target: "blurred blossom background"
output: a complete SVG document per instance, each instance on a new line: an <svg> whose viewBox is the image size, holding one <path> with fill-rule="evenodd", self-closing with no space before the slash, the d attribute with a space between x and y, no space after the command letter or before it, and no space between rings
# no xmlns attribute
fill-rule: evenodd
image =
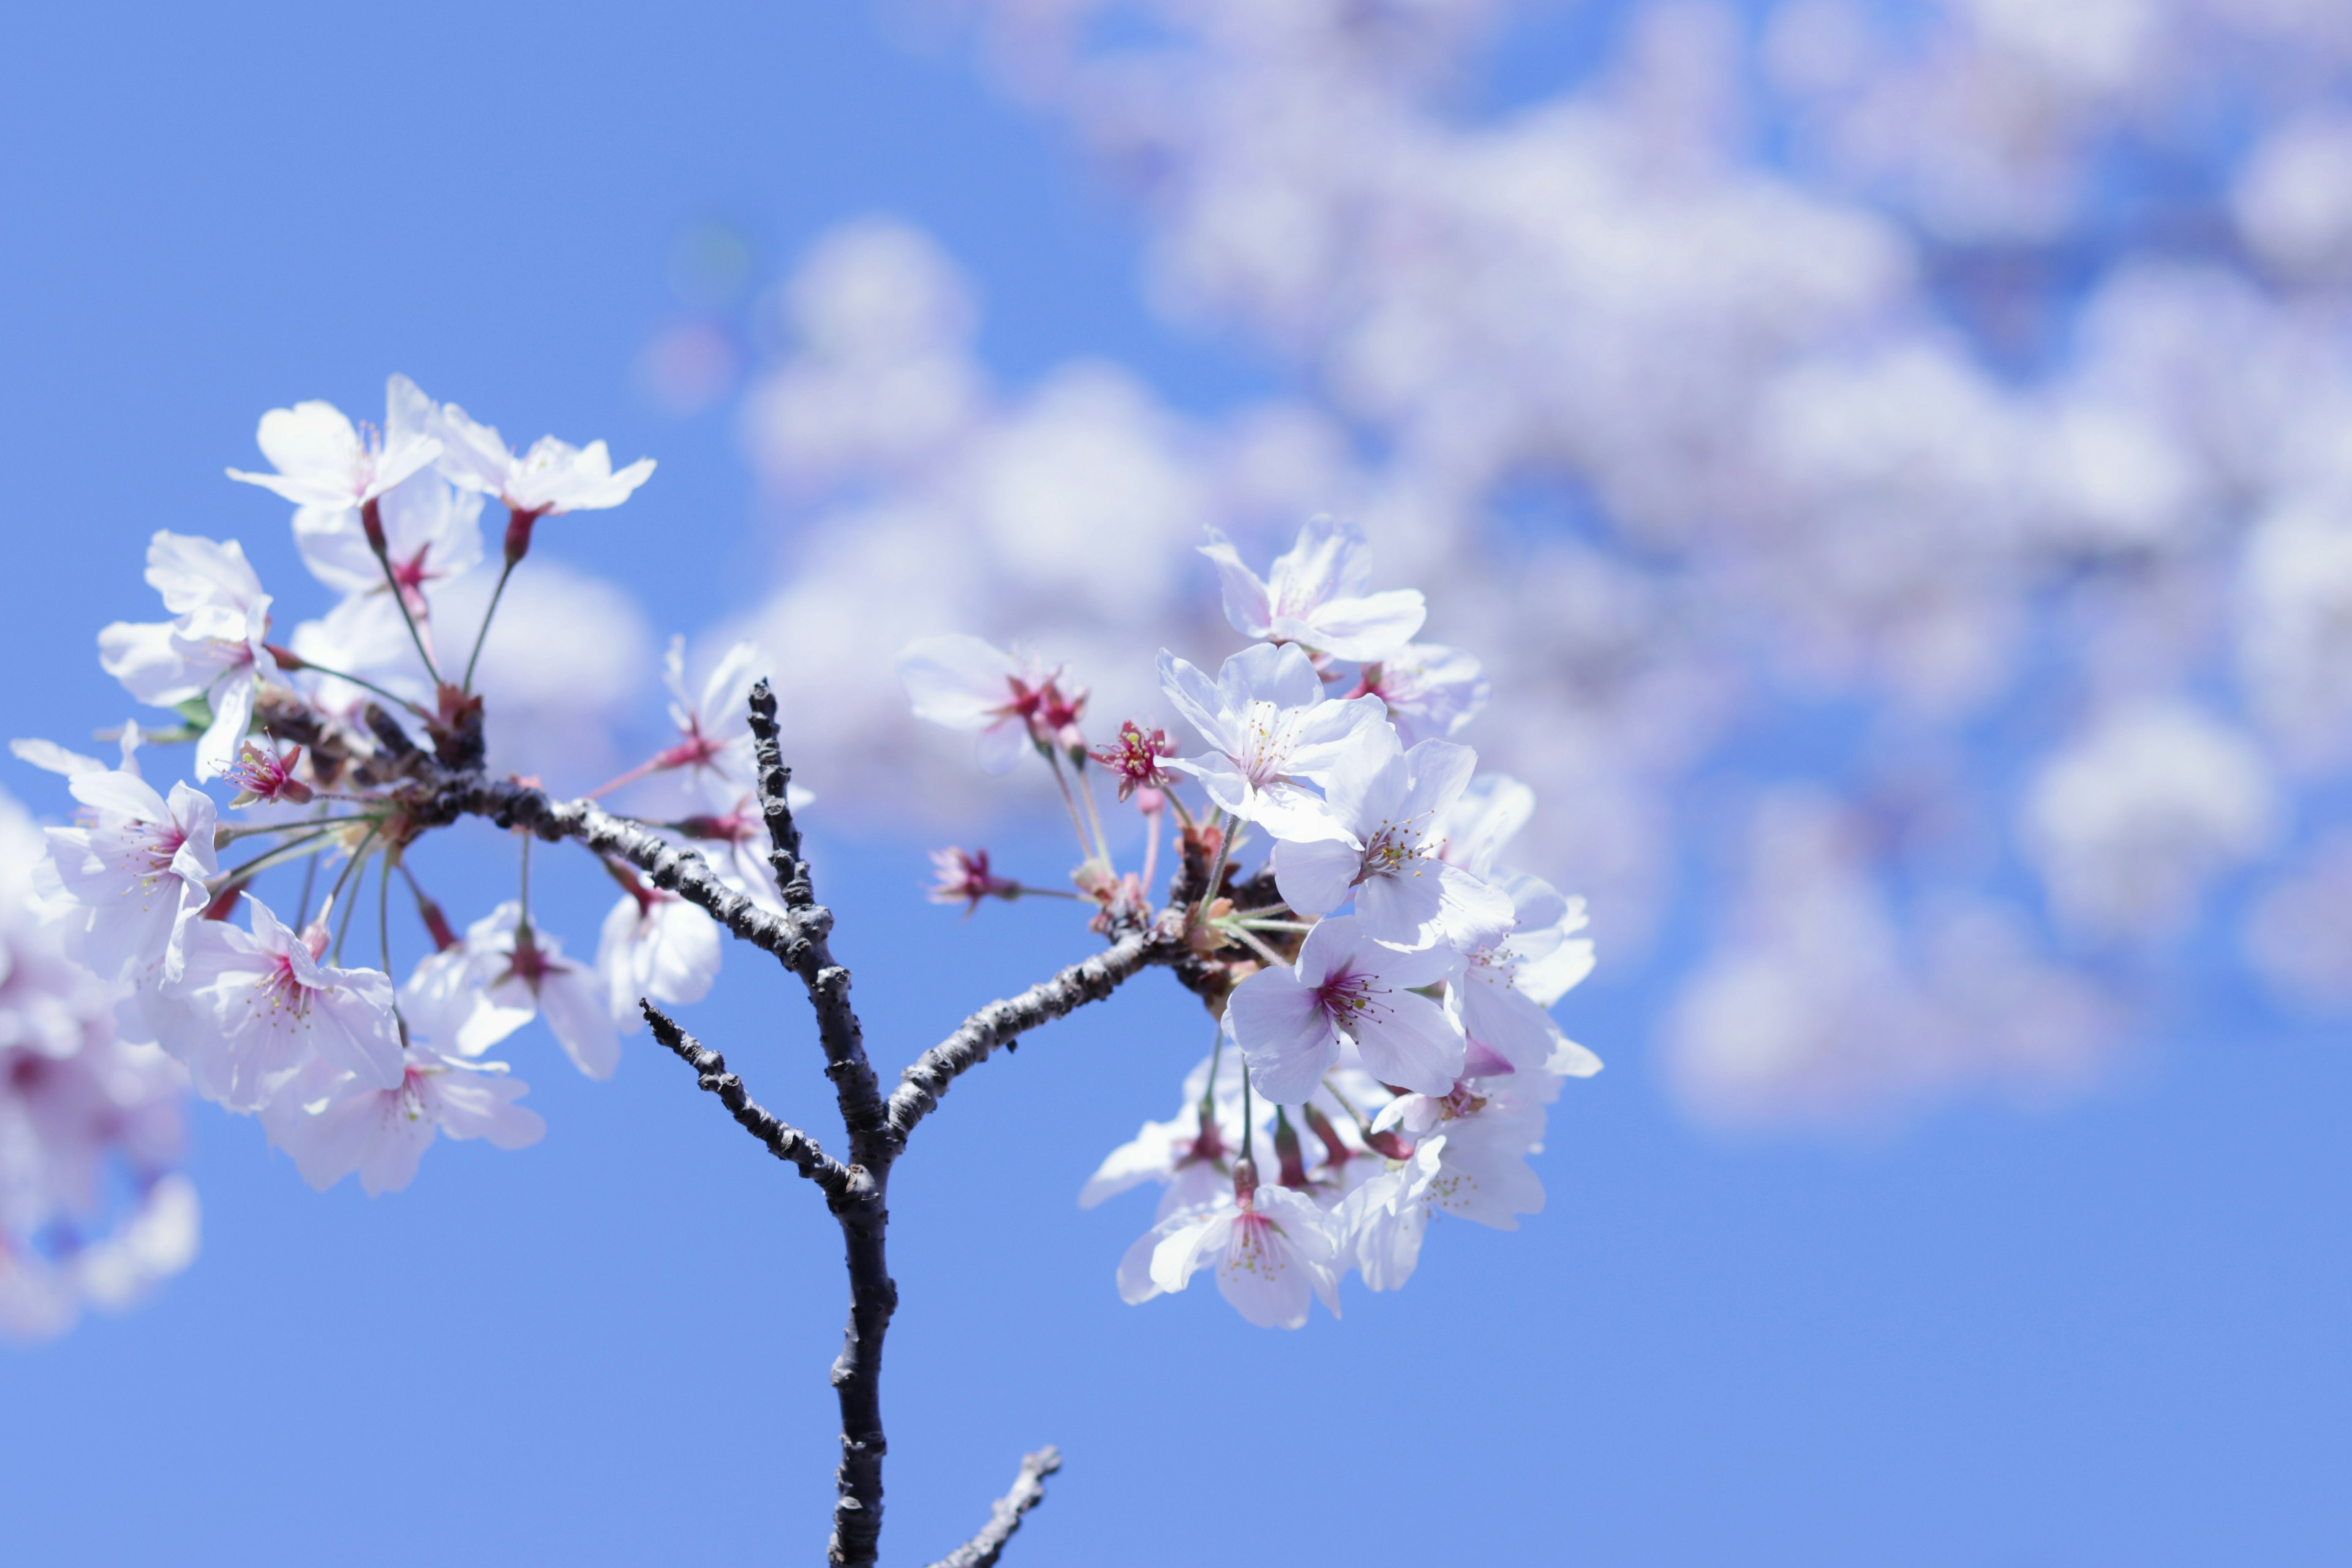
<svg viewBox="0 0 2352 1568"><path fill-rule="evenodd" d="M299 7L238 7L217 31L159 16L126 48L91 16L38 22L0 169L5 200L8 733L81 739L124 706L90 650L100 623L149 613L138 553L153 528L242 538L273 592L306 590L278 510L227 486L262 409L319 395L364 414L394 369L525 440L543 427L662 463L630 509L546 528L485 656L496 762L574 789L609 776L660 732L658 648L681 632L698 668L739 636L766 649L884 1070L1089 940L1032 905L957 922L917 900L927 847L981 841L1041 882L1062 866L1045 780L982 780L958 738L916 730L889 665L911 637L959 630L1027 646L1092 689L1091 727L1167 723L1150 655L1232 647L1199 545L1213 525L1262 564L1316 511L1364 527L1381 586L1425 590L1431 636L1485 660L1495 699L1460 737L1541 800L1518 858L1590 901L1601 966L1559 1016L1610 1068L1554 1114L1548 1212L1515 1238L1441 1235L1413 1290L1276 1340L1198 1299L1122 1309L1108 1282L1130 1215L1077 1215L1070 1200L1101 1152L1168 1102L1202 1042L1190 1007L1133 996L971 1079L903 1177L889 1537L908 1559L967 1534L1022 1447L1060 1441L1072 1467L1013 1551L1023 1563L1276 1561L1344 1534L1433 1562L2343 1562L2352 1159L2343 1136L2352 980L2352 6L2328 0L908 0L870 7L581 7L479 19L431 1L399 37ZM547 1145L499 1162L456 1152L399 1198L315 1197L246 1125L189 1116L207 1254L142 1310L0 1363L0 1489L38 1561L147 1562L164 1540L387 1563L414 1550L356 1510L429 1474L450 1561L814 1551L827 1487L833 1242L641 1045L604 1090L546 1076ZM782 1114L820 1088L782 990L739 955L696 1023ZM1235 1447L1217 1415L1271 1386L1297 1389L1297 1430L1248 1467L1282 1479L1221 1507ZM127 1063L111 1088L160 1162L178 1157L171 1098ZM662 1466L690 1447L754 1509L710 1510ZM729 1344L777 1391L751 1412L701 1351ZM238 1466L279 1478L262 1525L222 1502ZM31 817L8 808L0 878L21 878ZM54 780L13 771L26 812L59 818Z"/></svg>

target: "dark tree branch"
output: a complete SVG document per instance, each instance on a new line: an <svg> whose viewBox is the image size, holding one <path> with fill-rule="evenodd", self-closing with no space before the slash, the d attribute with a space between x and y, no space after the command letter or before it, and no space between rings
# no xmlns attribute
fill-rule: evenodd
<svg viewBox="0 0 2352 1568"><path fill-rule="evenodd" d="M864 1048L861 1027L848 999L849 972L833 961L826 942L831 916L814 904L807 863L800 856L801 839L788 804L790 773L781 761L773 691L763 679L750 696L750 725L754 741L756 787L772 843L770 858L790 921L823 914L822 927L810 930L807 940L778 954L803 980L817 1015L821 1041L846 1127L853 1137L853 1159L879 1173L887 1162L883 1142L884 1106L877 1082Z"/></svg>
<svg viewBox="0 0 2352 1568"><path fill-rule="evenodd" d="M865 1048L861 1026L850 1001L850 973L830 955L831 912L816 901L788 798L790 773L781 760L774 694L763 679L749 700L758 793L783 911L765 907L727 887L701 855L585 801L557 802L538 787L483 777L477 760L435 762L411 748L402 760L417 784L405 807L407 836L470 814L554 841L568 838L634 866L656 886L697 904L737 937L771 952L803 981L816 1016L821 1044L849 1142L846 1163L827 1157L809 1138L756 1106L717 1053L701 1047L656 1007L645 1007L658 1039L697 1070L698 1081L771 1150L821 1186L843 1232L852 1300L843 1348L831 1369L843 1422L829 1562L843 1568L871 1568L877 1560L883 1513L882 1466L887 1450L879 1402L882 1344L898 1299L887 1262L887 1182L908 1132L929 1112L955 1077L1028 1030L1107 995L1147 965L1164 964L1214 1004L1178 922L1123 933L1108 949L1019 995L984 1008L912 1067L886 1100ZM1013 1490L996 1504L989 1525L942 1562L942 1568L983 1568L993 1563L1060 1460L1050 1447L1027 1457Z"/></svg>
<svg viewBox="0 0 2352 1568"><path fill-rule="evenodd" d="M705 1047L646 999L639 1004L657 1040L696 1069L699 1088L717 1096L739 1123L761 1141L776 1157L793 1164L836 1205L848 1192L851 1184L850 1172L824 1152L815 1142L751 1102L740 1078L728 1071L721 1054Z"/></svg>
<svg viewBox="0 0 2352 1568"><path fill-rule="evenodd" d="M830 911L813 904L777 914L727 887L698 850L669 843L651 830L612 816L588 801L558 802L538 788L469 773L443 775L439 788L416 809L418 826L436 826L464 815L485 816L500 827L521 826L550 842L569 838L632 864L657 887L672 891L704 909L736 936L764 949L794 969L813 942L820 949L832 922Z"/></svg>
<svg viewBox="0 0 2352 1568"><path fill-rule="evenodd" d="M898 1297L887 1261L887 1183L897 1149L887 1126L884 1100L864 1046L861 1026L849 999L851 973L833 960L826 939L830 916L807 939L779 957L803 980L816 1015L820 1041L850 1143L852 1187L835 1205L844 1237L852 1298L843 1347L831 1370L842 1419L841 1449L829 1561L845 1568L865 1568L876 1561L883 1519L883 1461L887 1450L878 1396L883 1344ZM764 679L754 686L749 702L757 793L771 840L770 861L789 918L819 913L789 801L790 773L782 761L773 690Z"/></svg>
<svg viewBox="0 0 2352 1568"><path fill-rule="evenodd" d="M999 1045L1009 1045L1024 1032L1068 1014L1084 1004L1108 997L1119 984L1153 963L1171 963L1181 949L1181 940L1157 929L1128 934L1105 951L1071 966L1014 997L995 1002L973 1014L947 1039L906 1069L887 1107L890 1129L899 1143L934 1107L955 1078L988 1058Z"/></svg>
<svg viewBox="0 0 2352 1568"><path fill-rule="evenodd" d="M1061 1462L1057 1450L1051 1446L1025 1456L1011 1490L992 1506L991 1520L973 1538L933 1564L931 1568L993 1568L1011 1536L1019 1530L1024 1515L1045 1500L1044 1478L1058 1471Z"/></svg>

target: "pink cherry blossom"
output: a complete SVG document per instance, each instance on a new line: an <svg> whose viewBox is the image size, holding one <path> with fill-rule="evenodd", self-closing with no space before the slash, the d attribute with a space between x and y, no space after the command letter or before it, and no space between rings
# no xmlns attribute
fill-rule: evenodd
<svg viewBox="0 0 2352 1568"><path fill-rule="evenodd" d="M401 1047L390 978L378 970L338 968L323 962L329 938L324 917L298 935L259 900L247 894L251 932L222 921L195 921L189 934L184 979L176 990L184 1008L176 1025L160 1035L164 1048L187 1067L198 1093L236 1110L257 1110L314 1058L379 1087L396 1087L402 1073Z"/></svg>
<svg viewBox="0 0 2352 1568"><path fill-rule="evenodd" d="M1341 1057L1343 1046L1353 1043L1365 1070L1381 1082L1427 1093L1446 1093L1463 1068L1466 1043L1443 1007L1412 989L1439 981L1454 959L1444 947L1406 953L1373 941L1355 917L1325 919L1307 933L1294 967L1265 969L1236 986L1228 1003L1228 1019L1260 1094L1285 1105L1306 1101Z"/></svg>
<svg viewBox="0 0 2352 1568"><path fill-rule="evenodd" d="M1384 727L1371 731L1328 778L1324 810L1346 836L1279 844L1272 856L1278 889L1291 908L1305 915L1327 915L1352 898L1364 931L1375 940L1408 951L1440 944L1466 947L1495 940L1511 926L1509 898L1473 874L1439 858L1438 824L1463 792L1475 764L1475 752L1448 741L1426 741L1405 752L1391 731Z"/></svg>
<svg viewBox="0 0 2352 1568"><path fill-rule="evenodd" d="M1368 595L1369 552L1360 531L1319 514L1305 524L1292 550L1276 560L1265 581L1255 577L1221 531L1208 530L1212 542L1201 550L1217 567L1227 618L1236 630L1254 639L1297 644L1346 659L1377 659L1399 650L1420 628L1427 612L1418 590L1396 590Z"/></svg>
<svg viewBox="0 0 2352 1568"><path fill-rule="evenodd" d="M1358 738L1384 722L1381 704L1374 697L1327 701L1318 675L1299 647L1261 643L1226 658L1213 685L1199 668L1162 649L1158 663L1165 694L1211 747L1202 756L1171 761L1168 766L1196 775L1213 802L1235 816L1257 823L1276 837L1302 841L1345 838L1348 830L1326 812L1313 786L1325 783Z"/></svg>

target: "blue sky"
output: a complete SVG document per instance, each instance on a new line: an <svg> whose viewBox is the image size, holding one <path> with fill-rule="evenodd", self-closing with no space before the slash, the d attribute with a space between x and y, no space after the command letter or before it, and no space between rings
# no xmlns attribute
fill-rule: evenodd
<svg viewBox="0 0 2352 1568"><path fill-rule="evenodd" d="M889 1342L889 1561L928 1561L971 1530L1025 1447L1058 1442L1069 1466L1007 1559L1023 1564L1253 1563L1342 1555L1434 1563L2058 1564L2345 1562L2352 1150L2341 1133L2352 1058L2325 1032L2237 1034L2219 1005L2099 1097L2051 1112L1967 1108L1894 1137L1722 1142L1678 1121L1638 1050L1660 995L1648 984L1596 984L1560 1014L1612 1066L1562 1098L1542 1166L1551 1206L1515 1236L1443 1228L1411 1287L1290 1335L1250 1330L1208 1291L1127 1309L1110 1272L1150 1215L1142 1195L1081 1215L1071 1199L1100 1154L1171 1101L1207 1031L1188 998L1150 978L963 1081L898 1173L892 1241L905 1306ZM595 436L663 468L630 508L563 532L561 553L637 586L657 627L698 628L765 580L749 481L720 418L677 425L638 400L630 363L671 306L663 269L680 228L715 216L753 236L767 273L832 221L887 210L929 226L982 282L988 362L1009 381L1083 352L1138 364L1178 403L1213 408L1269 373L1158 327L1137 302L1133 236L1049 133L992 99L955 57L902 48L856 6L405 7L397 17L292 5L205 13L87 8L17 19L0 110L1 457L11 478L0 626L8 733L73 737L124 710L91 648L99 624L152 614L139 554L153 528L243 537L268 582L299 578L278 505L225 481L263 408L313 395L369 411L395 368L511 430ZM251 1121L193 1112L205 1256L143 1311L0 1360L0 1485L11 1562L703 1562L750 1552L805 1562L823 1549L842 1282L823 1208L640 1040L611 1084L580 1081L535 1030L516 1057L552 1131L528 1153L440 1146L405 1194L311 1194ZM970 1010L1085 950L1055 908L992 909L966 924L919 901L922 845L823 839L819 869L881 1065L889 1073ZM783 980L740 952L697 1024L773 1110L823 1128L828 1116L803 1006ZM575 865L548 873L579 896L569 935L584 944L610 891ZM485 907L505 876L443 856L452 909ZM48 780L17 768L7 786L54 811Z"/></svg>

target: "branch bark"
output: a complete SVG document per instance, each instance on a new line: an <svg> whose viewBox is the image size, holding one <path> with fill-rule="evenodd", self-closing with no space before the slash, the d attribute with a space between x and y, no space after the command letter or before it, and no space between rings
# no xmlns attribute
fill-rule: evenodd
<svg viewBox="0 0 2352 1568"><path fill-rule="evenodd" d="M1019 1530L1024 1515L1045 1500L1044 1478L1058 1471L1061 1462L1058 1451L1051 1446L1025 1456L1013 1488L992 1506L991 1521L970 1541L934 1563L931 1568L993 1568L1011 1536Z"/></svg>
<svg viewBox="0 0 2352 1568"><path fill-rule="evenodd" d="M739 1123L761 1141L777 1158L793 1164L824 1192L829 1202L837 1204L850 1191L850 1173L803 1132L770 1114L751 1100L740 1078L727 1069L723 1056L704 1047L647 999L639 1003L656 1039L696 1069L699 1088L717 1096Z"/></svg>
<svg viewBox="0 0 2352 1568"><path fill-rule="evenodd" d="M1129 933L1104 951L1067 968L1014 997L995 1002L971 1016L952 1035L906 1068L887 1106L890 1131L901 1147L913 1128L933 1110L954 1079L987 1058L999 1045L1011 1045L1020 1035L1069 1013L1086 1003L1108 997L1122 983L1152 963L1171 962L1182 947L1179 939L1158 929Z"/></svg>
<svg viewBox="0 0 2352 1568"><path fill-rule="evenodd" d="M733 935L775 955L806 987L847 1139L847 1163L825 1155L812 1140L758 1107L719 1057L648 1004L646 1013L661 1042L696 1069L701 1087L717 1095L741 1124L823 1189L843 1233L852 1300L843 1344L831 1370L843 1425L829 1562L842 1568L873 1568L884 1514L882 1472L887 1449L878 1396L883 1343L898 1300L887 1258L887 1181L908 1131L932 1110L953 1079L1029 1030L1104 996L1147 966L1165 963L1198 990L1186 966L1190 953L1176 925L1125 933L1107 950L1027 990L981 1010L910 1068L886 1100L871 1065L850 995L850 973L829 952L832 913L816 901L788 798L790 773L781 760L774 695L763 679L750 696L756 784L783 910L764 907L724 884L699 853L583 800L558 802L537 787L484 777L475 758L463 768L415 756L411 773L422 786L407 810L417 831L472 815L553 841L569 838L634 866L653 883L703 908ZM942 1568L987 1568L1043 1494L1043 1478L1059 1468L1058 1455L1049 1447L1025 1458L1019 1479L979 1534L942 1562Z"/></svg>

